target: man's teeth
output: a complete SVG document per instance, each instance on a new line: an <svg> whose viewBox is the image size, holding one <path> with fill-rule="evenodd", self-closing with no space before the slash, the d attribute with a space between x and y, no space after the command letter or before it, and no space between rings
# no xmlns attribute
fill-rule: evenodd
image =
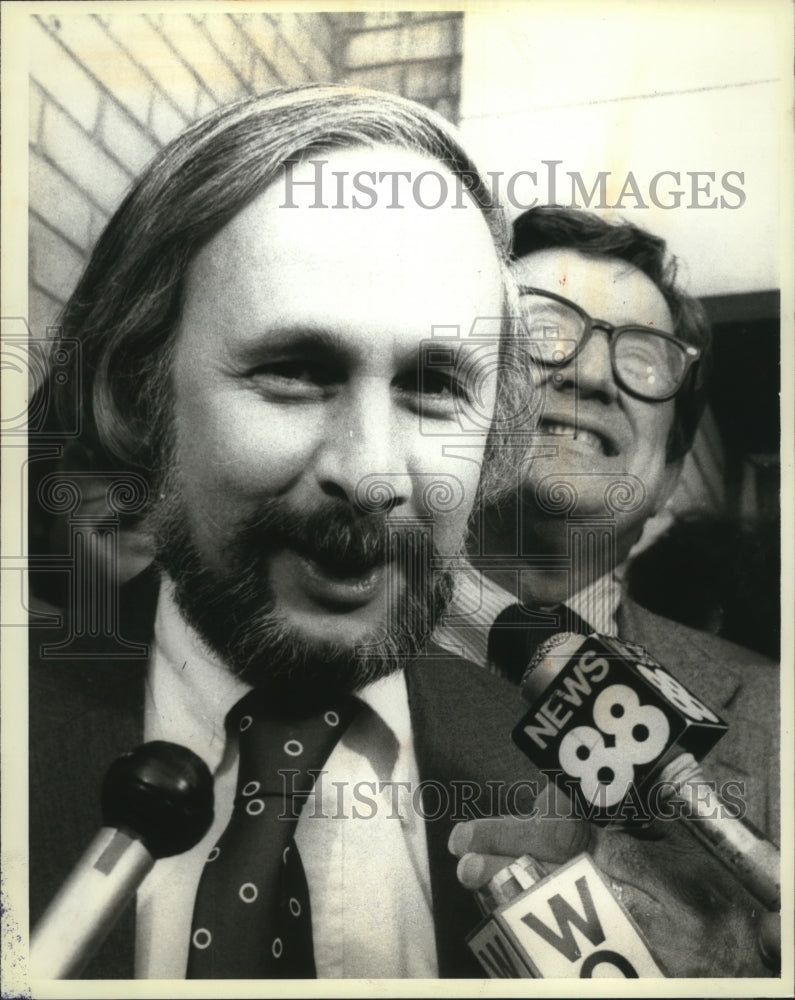
<svg viewBox="0 0 795 1000"><path fill-rule="evenodd" d="M556 436L563 436L575 439L580 443L599 451L603 451L603 443L601 438L596 434L588 430L580 428L576 429L570 425L551 422L546 422L544 426L545 431L550 434Z"/></svg>

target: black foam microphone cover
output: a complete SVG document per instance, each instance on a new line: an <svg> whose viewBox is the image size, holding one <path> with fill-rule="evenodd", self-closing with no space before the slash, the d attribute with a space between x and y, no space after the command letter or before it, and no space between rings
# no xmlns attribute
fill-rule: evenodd
<svg viewBox="0 0 795 1000"><path fill-rule="evenodd" d="M517 602L506 607L496 618L489 632L487 651L488 660L506 678L518 686L530 661L541 643L557 633L570 632L587 635L594 631L574 611L563 604L542 606L538 604Z"/></svg>

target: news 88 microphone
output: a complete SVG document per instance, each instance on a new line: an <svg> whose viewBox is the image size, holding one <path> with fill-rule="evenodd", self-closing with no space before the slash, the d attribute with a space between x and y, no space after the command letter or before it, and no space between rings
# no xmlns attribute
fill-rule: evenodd
<svg viewBox="0 0 795 1000"><path fill-rule="evenodd" d="M778 850L749 822L731 813L737 812L718 795L713 783L707 781L697 764L728 730L728 725L639 646L610 637L561 633L541 644L522 680L522 695L531 707L513 731L514 742L571 798L579 815L597 823L628 827L648 826L657 818L684 820L688 830L770 911L780 909L780 856Z"/></svg>

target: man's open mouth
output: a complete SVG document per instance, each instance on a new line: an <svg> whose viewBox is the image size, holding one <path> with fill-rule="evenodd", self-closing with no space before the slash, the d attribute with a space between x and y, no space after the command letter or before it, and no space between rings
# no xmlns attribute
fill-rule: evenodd
<svg viewBox="0 0 795 1000"><path fill-rule="evenodd" d="M383 584L385 573L385 565L362 567L354 571L351 566L330 566L326 563L320 563L309 557L299 553L295 553L297 565L304 586L311 596L327 606L348 609L366 604L374 598Z"/></svg>
<svg viewBox="0 0 795 1000"><path fill-rule="evenodd" d="M611 441L605 436L593 430L554 421L542 420L539 428L541 432L553 436L565 437L593 451L609 457L617 455L618 451Z"/></svg>

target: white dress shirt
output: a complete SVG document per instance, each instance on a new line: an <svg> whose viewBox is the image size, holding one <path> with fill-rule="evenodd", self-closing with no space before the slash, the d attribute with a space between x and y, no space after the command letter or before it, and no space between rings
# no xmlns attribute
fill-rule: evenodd
<svg viewBox="0 0 795 1000"><path fill-rule="evenodd" d="M412 794L418 795L419 775L414 751L405 679L401 671L358 692L364 705L331 754L297 822L296 837L310 892L317 978L336 977L397 978L438 976L425 826L421 816L412 806ZM225 738L224 715L250 688L227 671L183 619L174 602L172 585L166 578L161 588L147 682L144 728L145 740L163 739L186 745L205 760L215 779L215 820L203 840L191 852L159 861L138 892L135 978L184 979L194 899L205 858L227 825L235 796L238 744Z"/></svg>

